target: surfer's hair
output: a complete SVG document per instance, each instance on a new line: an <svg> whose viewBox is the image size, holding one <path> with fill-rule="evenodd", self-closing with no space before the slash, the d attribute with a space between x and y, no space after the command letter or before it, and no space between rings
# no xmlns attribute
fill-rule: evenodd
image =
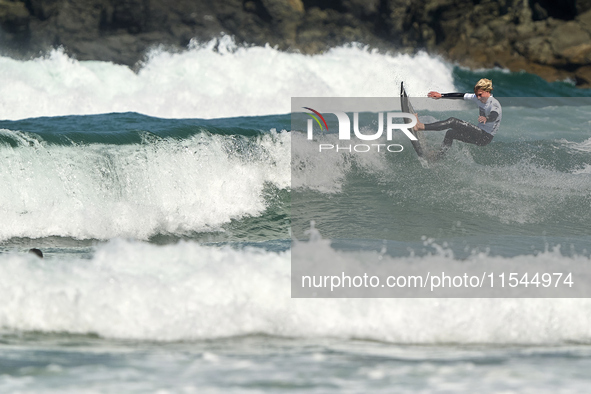
<svg viewBox="0 0 591 394"><path fill-rule="evenodd" d="M474 88L474 92L476 92L479 90L483 90L487 92L491 92L493 89L492 80L484 78L481 78L477 83Z"/></svg>

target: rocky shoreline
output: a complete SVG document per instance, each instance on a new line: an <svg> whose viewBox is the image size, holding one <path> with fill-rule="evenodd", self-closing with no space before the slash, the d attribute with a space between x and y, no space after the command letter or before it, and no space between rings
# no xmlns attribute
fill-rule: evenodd
<svg viewBox="0 0 591 394"><path fill-rule="evenodd" d="M298 51L309 54L318 53L332 47L352 42L359 42L380 50L412 53L422 49L469 68L485 68L500 67L515 71L523 70L539 75L549 81L571 79L581 88L591 88L591 0L565 0L558 3L551 0L251 0L224 0L218 1L186 0L0 0L0 53L21 59L39 56L51 48L61 46L71 55L80 60L102 60L136 67L151 47L162 45L172 50L185 48L193 37L203 42L227 33L239 43L261 45L269 44L288 51Z"/></svg>

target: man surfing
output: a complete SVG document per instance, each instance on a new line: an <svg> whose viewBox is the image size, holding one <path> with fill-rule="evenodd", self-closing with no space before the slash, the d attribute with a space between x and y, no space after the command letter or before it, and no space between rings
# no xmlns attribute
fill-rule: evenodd
<svg viewBox="0 0 591 394"><path fill-rule="evenodd" d="M500 103L492 95L493 86L491 80L483 78L474 86L474 94L468 93L449 93L443 94L433 91L429 92L428 97L436 99L444 98L469 100L475 102L479 108L478 127L472 124L462 120L452 117L442 121L426 124L421 123L417 118L417 123L413 130L442 130L449 129L446 133L440 151L435 155L434 159L439 159L443 157L446 152L451 146L454 139L464 142L482 146L489 144L498 130L502 117L502 109Z"/></svg>

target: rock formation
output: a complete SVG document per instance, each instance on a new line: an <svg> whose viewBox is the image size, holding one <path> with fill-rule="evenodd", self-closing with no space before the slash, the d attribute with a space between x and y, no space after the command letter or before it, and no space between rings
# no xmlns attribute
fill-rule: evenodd
<svg viewBox="0 0 591 394"><path fill-rule="evenodd" d="M238 43L276 46L283 50L317 53L331 47L351 42L359 42L384 51L409 52L424 50L468 67L489 68L496 66L515 71L523 70L537 74L550 81L571 78L581 87L591 88L591 0L448 0L166 0L0 0L0 50L2 54L20 58L36 56L53 47L62 46L67 53L81 60L102 60L134 66L152 46L163 45L171 50L184 48L192 38L207 42L223 33L233 36Z"/></svg>

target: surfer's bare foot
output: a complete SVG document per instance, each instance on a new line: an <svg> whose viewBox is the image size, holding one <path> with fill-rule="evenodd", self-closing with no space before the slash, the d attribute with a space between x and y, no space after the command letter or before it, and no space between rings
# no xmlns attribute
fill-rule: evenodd
<svg viewBox="0 0 591 394"><path fill-rule="evenodd" d="M417 122L415 126L413 128L414 131L423 130L425 129L425 127L423 123L418 120L418 115L415 114L415 115L417 118Z"/></svg>

